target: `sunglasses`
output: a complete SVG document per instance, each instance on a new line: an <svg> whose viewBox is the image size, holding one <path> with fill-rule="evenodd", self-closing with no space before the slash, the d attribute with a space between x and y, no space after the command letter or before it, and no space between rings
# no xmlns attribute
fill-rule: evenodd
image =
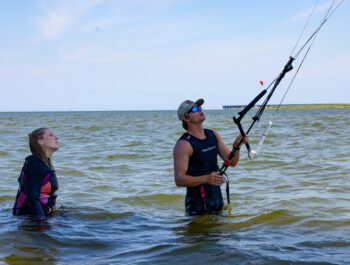
<svg viewBox="0 0 350 265"><path fill-rule="evenodd" d="M201 106L194 106L187 112L190 113L195 113L202 109Z"/></svg>

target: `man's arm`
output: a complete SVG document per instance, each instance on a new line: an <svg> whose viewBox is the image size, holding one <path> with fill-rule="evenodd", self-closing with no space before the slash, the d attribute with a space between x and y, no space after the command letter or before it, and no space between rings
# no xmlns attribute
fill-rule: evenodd
<svg viewBox="0 0 350 265"><path fill-rule="evenodd" d="M176 185L180 187L192 187L207 183L213 185L220 185L224 183L224 178L216 173L218 172L213 172L208 175L197 176L195 177L186 174L188 169L189 159L192 154L193 150L191 144L184 140L181 140L176 143L173 153L174 163L174 176Z"/></svg>
<svg viewBox="0 0 350 265"><path fill-rule="evenodd" d="M229 148L223 141L221 137L218 133L219 132L214 131L218 141L219 150L219 154L222 159L225 160L229 159L230 154L231 150ZM230 166L236 166L238 163L240 156L240 152L239 147L238 145L242 138L242 136L240 135L238 136L237 136L234 142L233 146L239 149L236 149L235 154L233 158L231 158L231 161ZM247 142L247 139L243 141L243 143Z"/></svg>

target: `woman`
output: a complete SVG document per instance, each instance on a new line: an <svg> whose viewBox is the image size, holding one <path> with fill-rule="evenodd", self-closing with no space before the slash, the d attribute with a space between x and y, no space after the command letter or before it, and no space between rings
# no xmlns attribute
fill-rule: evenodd
<svg viewBox="0 0 350 265"><path fill-rule="evenodd" d="M29 146L32 154L26 158L19 179L19 188L13 210L13 215L29 215L32 219L39 220L45 220L47 216L52 214L55 204L56 198L55 191L58 190L58 183L54 168L52 165L51 160L52 155L59 147L58 139L51 129L47 128L40 128L29 134Z"/></svg>

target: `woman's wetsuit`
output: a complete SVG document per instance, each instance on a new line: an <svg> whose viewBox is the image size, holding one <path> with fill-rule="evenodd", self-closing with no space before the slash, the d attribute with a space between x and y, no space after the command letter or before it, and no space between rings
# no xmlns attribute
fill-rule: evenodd
<svg viewBox="0 0 350 265"><path fill-rule="evenodd" d="M190 158L188 167L187 174L194 177L209 174L218 170L217 156L219 151L218 148L218 142L216 136L212 130L204 129L206 138L202 140L195 137L187 133L184 133L179 140L184 140L190 143L193 149L193 153ZM217 213L221 211L223 207L223 200L220 186L206 184L195 186L196 187L187 187L187 192L185 201L186 211L190 214L194 214Z"/></svg>
<svg viewBox="0 0 350 265"><path fill-rule="evenodd" d="M19 188L13 209L13 215L29 215L35 219L44 220L47 216L51 214L56 202L56 198L55 191L58 190L58 182L54 170L48 166L38 157L34 155L30 155L25 160L19 180Z"/></svg>

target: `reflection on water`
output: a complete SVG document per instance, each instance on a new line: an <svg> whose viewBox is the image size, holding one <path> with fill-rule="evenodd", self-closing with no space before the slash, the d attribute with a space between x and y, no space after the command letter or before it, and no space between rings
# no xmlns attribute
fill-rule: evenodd
<svg viewBox="0 0 350 265"><path fill-rule="evenodd" d="M28 219L29 220L25 220L20 224L18 225L18 229L24 231L33 231L44 232L50 229L50 224L46 221L35 221Z"/></svg>
<svg viewBox="0 0 350 265"><path fill-rule="evenodd" d="M57 259L56 261L55 257L57 253L58 255L58 250L56 249L40 248L36 247L20 246L14 246L14 249L18 251L18 254L12 254L6 257L5 257L4 261L8 264L11 265L26 264L30 265L45 264L49 265L52 264L56 264Z"/></svg>

